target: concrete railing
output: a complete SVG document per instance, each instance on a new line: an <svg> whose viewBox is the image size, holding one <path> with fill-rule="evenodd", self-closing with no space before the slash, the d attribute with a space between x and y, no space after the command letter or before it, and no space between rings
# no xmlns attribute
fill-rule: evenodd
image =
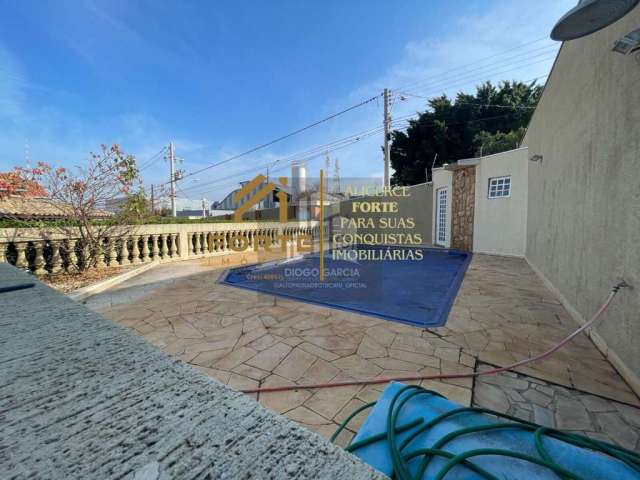
<svg viewBox="0 0 640 480"><path fill-rule="evenodd" d="M268 479L299 479L332 480L338 478L358 480L383 480L384 476L345 451L287 419L268 410L249 397L231 389L189 365L171 358L139 336L89 310L5 263L0 266L0 314L2 322L0 343L0 479L101 479ZM32 288L9 290L13 287L35 283Z"/></svg>
<svg viewBox="0 0 640 480"><path fill-rule="evenodd" d="M281 248L283 241L289 243L296 242L300 235L306 235L316 239L319 235L318 221L282 223L272 222L217 223L205 224L170 224L124 227L119 234L100 240L100 247L91 260L93 269L140 264L155 261L165 262L229 254L244 248ZM73 231L63 233L53 230L49 232L37 229L25 229L8 228L0 230L0 262L7 262L23 270L29 269L37 275L55 274L64 271L76 271L78 266L86 265L92 256L78 235L74 235Z"/></svg>

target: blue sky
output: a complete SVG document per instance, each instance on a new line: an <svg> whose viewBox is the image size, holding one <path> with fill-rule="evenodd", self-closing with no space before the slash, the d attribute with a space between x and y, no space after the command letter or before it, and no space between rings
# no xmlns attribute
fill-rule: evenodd
<svg viewBox="0 0 640 480"><path fill-rule="evenodd" d="M572 0L517 0L399 1L253 1L249 2L171 1L0 1L0 172L25 163L25 157L66 166L79 165L101 143L117 143L144 163L172 139L188 173L263 143L379 93L384 86L426 96L468 90L484 79L530 79L548 74L556 44L541 37L547 36L556 19L576 2ZM270 161L381 125L382 103L373 103L261 151L185 179L180 187L181 205L189 204L188 198L220 199L244 176L230 177ZM381 135L375 135L334 153L345 176L376 176L382 174ZM160 183L168 178L168 166L161 157L142 172L146 183ZM414 113L424 106L424 99L411 97L394 105L394 119ZM320 169L322 157L308 161L309 171Z"/></svg>

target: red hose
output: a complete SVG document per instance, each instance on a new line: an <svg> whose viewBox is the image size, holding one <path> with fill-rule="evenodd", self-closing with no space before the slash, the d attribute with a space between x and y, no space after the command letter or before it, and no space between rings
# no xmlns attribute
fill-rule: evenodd
<svg viewBox="0 0 640 480"><path fill-rule="evenodd" d="M541 354L521 360L510 365L480 372L466 373L455 373L432 375L399 376L325 383L320 383L304 385L289 385L269 387L261 387L253 389L244 389L239 391L246 393L260 393L279 392L306 389L316 389L333 388L358 385L370 385L387 383L393 381L405 382L409 381L466 378L488 375L493 375L532 363L548 357L563 347L575 337L592 326L606 310L620 289L629 286L623 281L614 286L607 299L590 320L554 346Z"/></svg>

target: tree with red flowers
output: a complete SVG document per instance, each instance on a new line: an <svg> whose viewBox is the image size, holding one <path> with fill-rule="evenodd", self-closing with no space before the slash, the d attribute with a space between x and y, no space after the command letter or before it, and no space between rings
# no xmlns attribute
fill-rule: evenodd
<svg viewBox="0 0 640 480"><path fill-rule="evenodd" d="M48 239L54 236L77 239L77 250L79 261L78 269L83 270L95 265L97 260L102 257L109 248L109 243L130 233L134 225L139 223L146 210L146 200L141 186L135 157L122 151L119 146L115 144L111 146L101 145L99 153L91 153L86 163L69 169L62 167L55 168L47 163L39 162L35 168L16 168L11 174L0 180L0 195L18 195L25 185L39 185L46 194L48 205L57 218L64 219L57 222L40 222L38 228L44 238ZM106 212L105 207L111 201L123 201L124 205L117 213Z"/></svg>

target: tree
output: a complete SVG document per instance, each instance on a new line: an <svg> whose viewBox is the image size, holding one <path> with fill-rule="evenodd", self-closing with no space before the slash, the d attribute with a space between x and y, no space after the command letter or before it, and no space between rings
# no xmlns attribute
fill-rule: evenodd
<svg viewBox="0 0 640 480"><path fill-rule="evenodd" d="M85 165L79 166L69 169L62 167L55 168L45 162L38 162L37 167L29 169L17 167L11 176L11 180L4 183L3 195L15 194L21 185L36 183L42 186L47 195L47 204L60 221L52 222L39 222L36 227L44 240L61 237L79 240L72 253L81 260L75 266L81 271L98 264L110 247L109 243L129 234L133 225L141 222L146 214L146 202L143 191L139 183L139 174L134 156L126 154L115 144L110 147L101 144L99 154L91 153ZM105 204L125 197L124 207L114 214L104 211ZM29 222L27 226L33 227L33 223Z"/></svg>
<svg viewBox="0 0 640 480"><path fill-rule="evenodd" d="M427 100L428 110L420 113L417 119L409 121L407 132L395 131L391 133L391 166L395 171L391 182L396 185L411 185L430 180L432 165L436 166L475 156L484 142L488 142L490 149L513 148L518 135L527 124L542 92L542 87L533 83L529 84L505 81L495 86L489 81L477 87L475 94L458 93L454 100L444 95Z"/></svg>
<svg viewBox="0 0 640 480"><path fill-rule="evenodd" d="M493 134L483 130L474 137L474 144L476 147L476 156L485 155L485 156L510 150L518 147L520 143L523 139L526 132L526 128L522 127L507 133L499 131Z"/></svg>

